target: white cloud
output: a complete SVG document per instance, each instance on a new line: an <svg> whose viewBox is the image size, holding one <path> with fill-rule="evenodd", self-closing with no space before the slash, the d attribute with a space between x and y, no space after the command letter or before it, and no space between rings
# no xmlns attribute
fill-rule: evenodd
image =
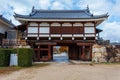
<svg viewBox="0 0 120 80"><path fill-rule="evenodd" d="M120 42L120 35L119 37L120 33L120 22L106 22L102 25L103 27L103 33L102 31L101 36L105 39L107 39L111 41L111 42L118 41Z"/></svg>
<svg viewBox="0 0 120 80"><path fill-rule="evenodd" d="M60 2L57 1L53 2L53 3L51 7L52 10L59 10L64 9L64 5Z"/></svg>
<svg viewBox="0 0 120 80"><path fill-rule="evenodd" d="M39 0L38 3L37 7L38 5L40 9L48 9L49 8L51 4L51 0Z"/></svg>
<svg viewBox="0 0 120 80"><path fill-rule="evenodd" d="M79 8L84 8L88 6L86 5L88 5L92 13L98 14L102 14L108 12L110 8L111 5L112 7L112 3L110 1L106 0L80 0L77 4L77 6L81 7Z"/></svg>
<svg viewBox="0 0 120 80"><path fill-rule="evenodd" d="M114 6L111 7L111 15L119 16L120 18L120 13L119 15L120 11L120 0L116 0L116 4L115 2Z"/></svg>

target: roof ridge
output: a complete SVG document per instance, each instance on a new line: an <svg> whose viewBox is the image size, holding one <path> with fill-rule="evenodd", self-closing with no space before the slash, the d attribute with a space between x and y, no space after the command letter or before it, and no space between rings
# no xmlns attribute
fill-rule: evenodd
<svg viewBox="0 0 120 80"><path fill-rule="evenodd" d="M87 11L87 9L77 10L44 10L40 9L42 10L34 9L33 12L35 11L36 12L61 12L59 13L66 12L83 12Z"/></svg>

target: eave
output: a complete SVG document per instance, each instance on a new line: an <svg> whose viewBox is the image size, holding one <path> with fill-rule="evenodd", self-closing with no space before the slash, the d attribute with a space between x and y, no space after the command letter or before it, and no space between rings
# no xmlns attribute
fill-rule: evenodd
<svg viewBox="0 0 120 80"><path fill-rule="evenodd" d="M37 22L41 21L46 22L84 22L95 21L96 23L96 25L98 25L102 22L107 19L107 17L99 18L88 18L82 19L84 18L80 19L29 19L16 17L16 19L22 23L23 24L25 24L25 22L32 21Z"/></svg>
<svg viewBox="0 0 120 80"><path fill-rule="evenodd" d="M13 28L15 25L10 21L5 18L1 15L0 16L0 22L1 22L6 25L10 27L11 28Z"/></svg>
<svg viewBox="0 0 120 80"><path fill-rule="evenodd" d="M0 20L0 22L1 22L6 25L10 27L11 28L15 27L14 26L5 22L2 20Z"/></svg>

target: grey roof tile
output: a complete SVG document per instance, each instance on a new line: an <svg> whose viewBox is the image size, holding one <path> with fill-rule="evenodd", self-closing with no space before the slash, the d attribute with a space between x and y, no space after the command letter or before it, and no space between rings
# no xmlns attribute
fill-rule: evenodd
<svg viewBox="0 0 120 80"><path fill-rule="evenodd" d="M33 9L31 13L29 15L25 15L15 14L14 16L19 18L34 19L80 19L95 18L108 17L108 15L107 14L101 15L95 15L91 14L89 10L88 9L82 10L39 10Z"/></svg>
<svg viewBox="0 0 120 80"><path fill-rule="evenodd" d="M5 22L14 27L15 26L12 22L5 18L1 15L0 14L0 19Z"/></svg>

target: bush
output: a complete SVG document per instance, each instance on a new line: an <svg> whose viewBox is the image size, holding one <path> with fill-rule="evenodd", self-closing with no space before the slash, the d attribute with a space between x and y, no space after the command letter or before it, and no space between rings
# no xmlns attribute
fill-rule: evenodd
<svg viewBox="0 0 120 80"><path fill-rule="evenodd" d="M18 66L25 67L31 66L32 64L32 59L33 49L29 48L19 48L18 51Z"/></svg>
<svg viewBox="0 0 120 80"><path fill-rule="evenodd" d="M15 49L11 49L11 53L13 54L17 54L18 52L17 53L18 48L13 48Z"/></svg>
<svg viewBox="0 0 120 80"><path fill-rule="evenodd" d="M0 48L0 66L9 66L10 58L11 49L8 49Z"/></svg>

